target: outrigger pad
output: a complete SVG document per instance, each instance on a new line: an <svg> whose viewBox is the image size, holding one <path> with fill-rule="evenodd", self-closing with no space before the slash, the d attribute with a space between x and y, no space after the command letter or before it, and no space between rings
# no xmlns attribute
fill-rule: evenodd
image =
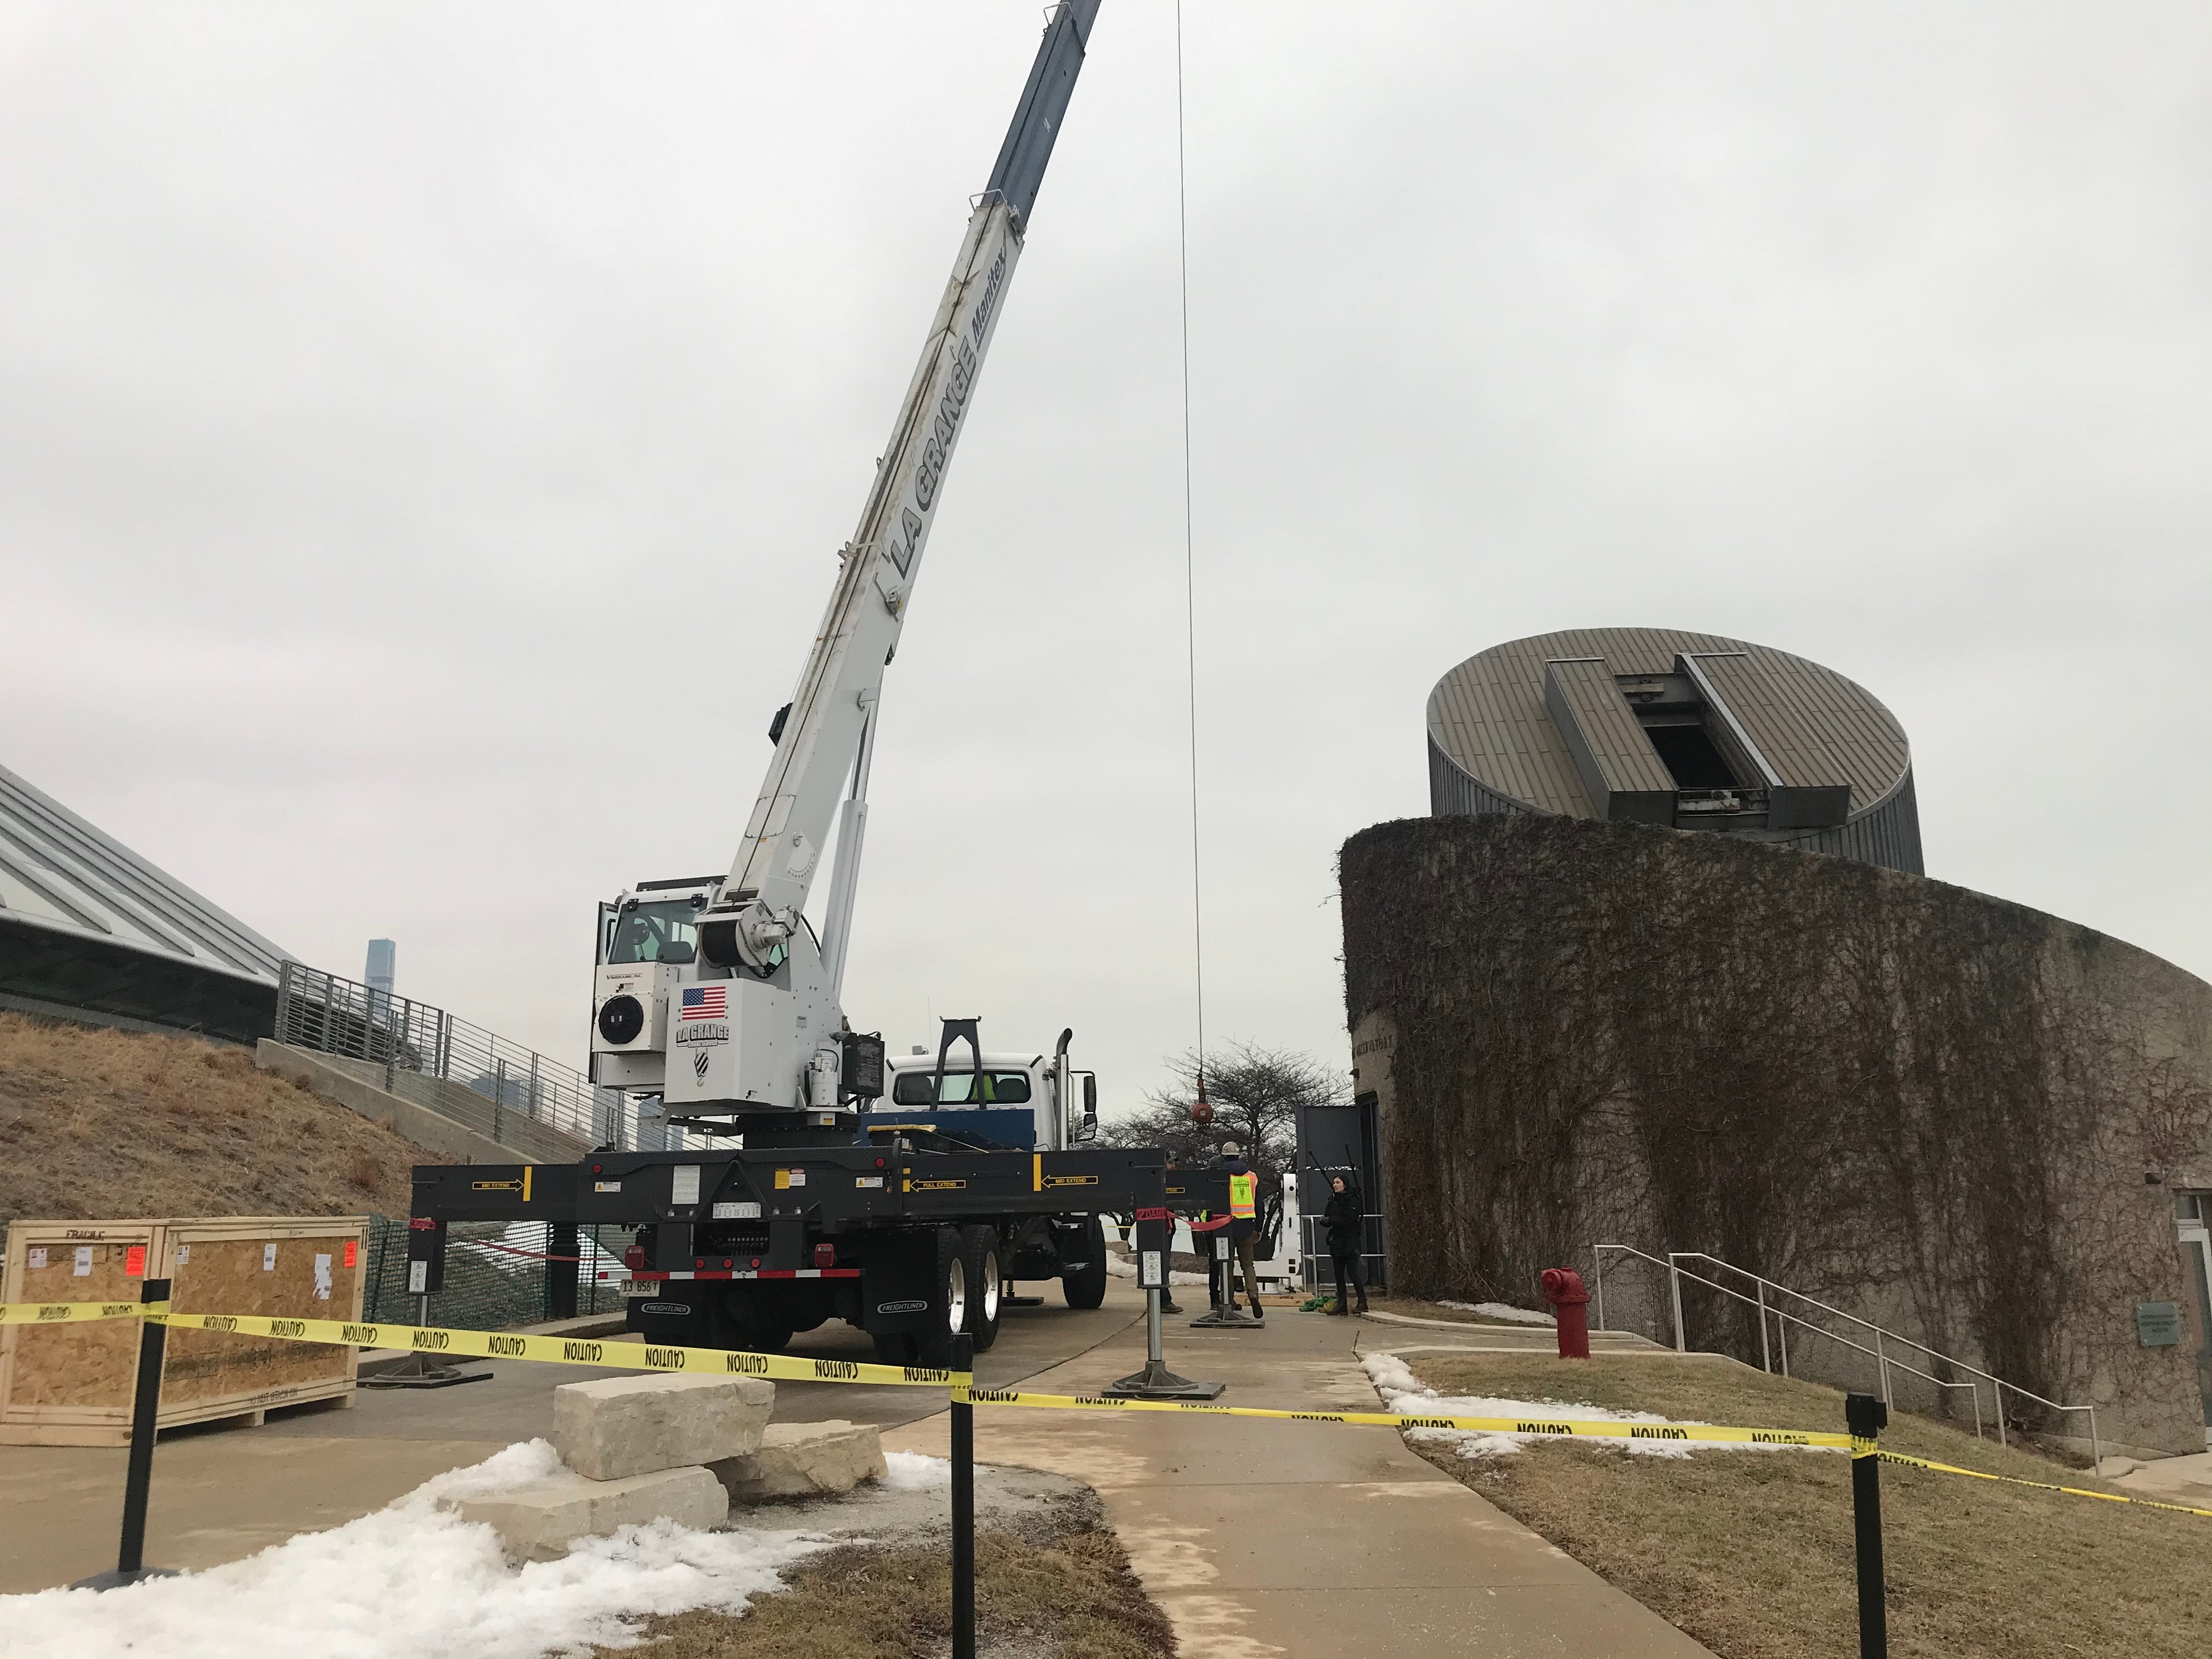
<svg viewBox="0 0 2212 1659"><path fill-rule="evenodd" d="M1225 1389L1225 1383L1187 1379L1168 1370L1164 1361L1150 1361L1143 1370L1119 1379L1100 1392L1106 1398L1195 1400L1210 1401L1218 1397Z"/></svg>

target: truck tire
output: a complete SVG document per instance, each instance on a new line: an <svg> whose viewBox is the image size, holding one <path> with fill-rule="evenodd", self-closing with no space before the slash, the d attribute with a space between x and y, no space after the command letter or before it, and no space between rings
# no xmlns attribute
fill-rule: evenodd
<svg viewBox="0 0 2212 1659"><path fill-rule="evenodd" d="M970 1295L961 1231L945 1225L936 1230L935 1261L933 1273L930 1325L911 1336L915 1364L942 1369L951 1364L954 1334L965 1327Z"/></svg>
<svg viewBox="0 0 2212 1659"><path fill-rule="evenodd" d="M1088 1261L1084 1267L1060 1276L1066 1302L1071 1309L1085 1310L1097 1309L1103 1304L1109 1276L1103 1224L1098 1215L1089 1216L1085 1247Z"/></svg>
<svg viewBox="0 0 2212 1659"><path fill-rule="evenodd" d="M978 1224L962 1230L964 1273L969 1292L965 1328L978 1353L989 1350L999 1334L1002 1278L1000 1235L996 1227Z"/></svg>

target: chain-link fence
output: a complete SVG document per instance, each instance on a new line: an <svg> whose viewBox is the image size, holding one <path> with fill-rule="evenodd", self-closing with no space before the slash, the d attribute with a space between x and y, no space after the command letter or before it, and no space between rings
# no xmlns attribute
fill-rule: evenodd
<svg viewBox="0 0 2212 1659"><path fill-rule="evenodd" d="M544 1223L457 1224L449 1230L443 1290L429 1297L428 1323L457 1328L504 1329L568 1316L553 1267L552 1231ZM364 1289L363 1318L372 1321L416 1323L418 1299L406 1291L408 1222L372 1214L363 1236L369 1271ZM577 1228L575 1316L622 1313L629 1273L620 1255L634 1237L627 1227Z"/></svg>

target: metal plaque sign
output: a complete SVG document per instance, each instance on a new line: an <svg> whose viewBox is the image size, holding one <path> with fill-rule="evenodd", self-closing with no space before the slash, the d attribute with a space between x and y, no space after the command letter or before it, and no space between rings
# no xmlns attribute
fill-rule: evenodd
<svg viewBox="0 0 2212 1659"><path fill-rule="evenodd" d="M2146 1346L2178 1346L2182 1341L2182 1320L2179 1304L2170 1302L2141 1302L2136 1305L2136 1322L2140 1345Z"/></svg>

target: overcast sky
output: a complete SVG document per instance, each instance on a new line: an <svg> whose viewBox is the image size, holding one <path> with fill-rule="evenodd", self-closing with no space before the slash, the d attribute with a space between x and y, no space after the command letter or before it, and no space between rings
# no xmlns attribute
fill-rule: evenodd
<svg viewBox="0 0 2212 1659"><path fill-rule="evenodd" d="M1745 636L1832 665L1882 698L1912 739L1929 874L2069 916L2212 975L2207 642L2212 608L2212 7L2180 4L1440 4L1189 0L1186 6L1200 747L1209 1036L1302 1048L1346 1065L1333 856L1356 830L1427 810L1423 705L1450 665L1495 641L1563 627L1653 624ZM0 28L0 760L307 960L357 975L368 937L396 938L401 989L575 1061L584 1052L594 902L638 879L725 870L931 313L1036 46L1038 0L756 4L7 4ZM1194 1037L1178 392L1173 13L1167 0L1107 0L952 474L885 702L847 1009L897 1045L933 1042L933 1014L980 1014L998 1044L1041 1048L1069 1024L1110 1105L1131 1103Z"/></svg>

